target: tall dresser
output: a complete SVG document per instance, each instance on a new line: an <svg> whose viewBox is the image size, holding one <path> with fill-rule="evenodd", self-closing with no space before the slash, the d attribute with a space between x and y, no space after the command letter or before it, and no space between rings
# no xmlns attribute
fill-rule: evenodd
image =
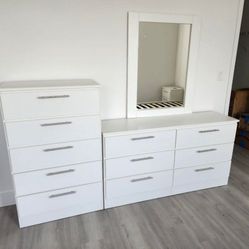
<svg viewBox="0 0 249 249"><path fill-rule="evenodd" d="M64 80L62 81L46 81L8 82L0 84L1 109L4 125L14 186L20 227L28 226L88 212L103 209L102 166L101 135L101 129L99 105L99 85L90 80Z"/></svg>

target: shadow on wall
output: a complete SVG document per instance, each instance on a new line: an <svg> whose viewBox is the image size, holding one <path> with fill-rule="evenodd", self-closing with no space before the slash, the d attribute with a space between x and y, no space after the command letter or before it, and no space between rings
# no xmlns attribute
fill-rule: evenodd
<svg viewBox="0 0 249 249"><path fill-rule="evenodd" d="M0 115L0 161L0 206L5 204L5 203L9 201L5 201L6 197L7 199L12 198L7 195L12 194L13 188L13 186L10 171L8 156L7 147L4 134L4 131L1 113Z"/></svg>
<svg viewBox="0 0 249 249"><path fill-rule="evenodd" d="M249 65L249 0L245 0L243 14L241 28L240 36L237 55L236 63L233 82L233 90L235 90L243 88L249 88L249 69L248 71Z"/></svg>

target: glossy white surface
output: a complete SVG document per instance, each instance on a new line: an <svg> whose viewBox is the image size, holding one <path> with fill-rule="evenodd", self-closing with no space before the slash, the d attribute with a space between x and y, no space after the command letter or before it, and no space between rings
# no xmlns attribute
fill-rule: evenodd
<svg viewBox="0 0 249 249"><path fill-rule="evenodd" d="M237 120L214 112L204 112L168 117L146 118L140 118L128 120L117 120L103 121L103 141L105 161L104 162L104 169L105 207L108 208L145 200L207 188L225 185L227 184L230 170L230 162L232 155ZM162 152L159 150L169 148L164 144L172 140L161 135L168 132L175 135L175 142L171 144L171 150ZM145 134L150 134L153 138L139 140L138 146L133 146L130 139L134 137L146 137ZM153 153L143 154L138 153L144 150L149 149L154 138L157 138L156 133L159 137L153 145ZM142 179L138 183L137 188L133 186L131 179ZM160 179L164 179L164 184L168 183L169 185L163 189L160 189L161 183ZM135 159L143 159L139 161L131 162ZM167 175L172 173L172 179ZM155 173L155 170L163 170ZM113 143L108 144L109 140Z"/></svg>
<svg viewBox="0 0 249 249"><path fill-rule="evenodd" d="M72 165L61 167L48 169L44 170L39 170L25 173L13 174L14 181L16 188L16 196L18 197L23 195L27 195L41 192L45 192L54 189L60 189L68 187L91 183L102 182L102 165L101 161L96 161L98 162L94 162Z"/></svg>
<svg viewBox="0 0 249 249"><path fill-rule="evenodd" d="M77 88L77 89L98 87L101 86L94 81L90 79L68 79L66 80L50 80L20 81L8 81L0 83L0 93L2 92L17 91L36 90L48 88L49 89L54 89L58 90L58 86L60 89L67 88Z"/></svg>
<svg viewBox="0 0 249 249"><path fill-rule="evenodd" d="M173 169L174 165L174 151L164 151L166 152L161 152L145 154L129 156L130 157L125 157L113 159L109 159L105 160L105 175L106 179L110 179L123 177L137 175L146 173L155 172Z"/></svg>
<svg viewBox="0 0 249 249"><path fill-rule="evenodd" d="M174 185L172 191L173 194L181 193L198 190L213 187L219 186L227 184L230 171L230 167L231 161L210 164L188 168L180 169L176 169L174 173Z"/></svg>
<svg viewBox="0 0 249 249"><path fill-rule="evenodd" d="M49 89L34 91L14 92L2 93L1 97L3 112L3 117L4 121L17 121L33 119L41 119L61 117L66 117L94 115L99 115L99 93L98 88L87 88L82 91L78 90L67 89L47 90Z"/></svg>
<svg viewBox="0 0 249 249"><path fill-rule="evenodd" d="M168 189L158 189L156 190L143 192L130 195L126 195L115 198L105 200L105 204L104 206L106 209L109 208L125 205L134 203L141 202L154 199L166 197L171 195L171 188L166 188Z"/></svg>
<svg viewBox="0 0 249 249"><path fill-rule="evenodd" d="M175 147L175 137L176 133L173 129L172 131L165 131L141 133L131 135L123 136L108 137L104 137L104 158L111 158L122 157L132 155L148 153L161 151L170 150Z"/></svg>
<svg viewBox="0 0 249 249"><path fill-rule="evenodd" d="M199 147L188 149L180 150L176 150L175 159L175 168L181 168L194 166L199 165L203 165L218 162L231 161L232 157L233 150L234 144L230 143L231 144L211 145L203 147Z"/></svg>
<svg viewBox="0 0 249 249"><path fill-rule="evenodd" d="M219 125L231 124L233 122L237 124L238 120L221 114L216 112L196 112L196 113L177 115L159 117L141 118L122 119L106 120L102 121L102 131L105 137L112 136L124 135L136 133L140 133L159 130L175 129L182 128L192 128L200 126Z"/></svg>
<svg viewBox="0 0 249 249"><path fill-rule="evenodd" d="M237 125L235 122L233 125L229 124L230 125L216 125L204 126L200 126L196 128L186 129L179 129L177 132L177 136L176 147L177 149L184 148L188 148L202 146L217 144L229 143L233 143L235 136Z"/></svg>
<svg viewBox="0 0 249 249"><path fill-rule="evenodd" d="M99 210L103 208L103 200L102 183L96 183L75 187L67 188L59 190L36 194L17 198L17 202L18 212L20 227L24 227L32 225L72 216L94 211Z"/></svg>
<svg viewBox="0 0 249 249"><path fill-rule="evenodd" d="M107 180L106 185L106 199L119 198L125 196L130 196L135 195L139 193L152 192L158 190L162 190L162 189L166 190L170 189L172 185L173 176L173 172L174 171L170 170L169 171L165 171L156 173L149 173L137 176L126 177L119 179L111 180Z"/></svg>
<svg viewBox="0 0 249 249"><path fill-rule="evenodd" d="M1 108L4 119L5 136L7 141L10 162L15 191L20 227L23 227L83 213L103 209L102 157L99 102L99 85L90 80L73 80L51 81L6 82L0 86Z"/></svg>
<svg viewBox="0 0 249 249"><path fill-rule="evenodd" d="M22 147L29 146L49 144L57 143L61 143L69 141L77 141L81 140L88 139L100 138L101 132L100 134L101 129L100 120L99 116L87 116L83 117L72 117L56 119L37 120L33 121L15 122L6 123L6 128L8 136L8 143L10 148Z"/></svg>
<svg viewBox="0 0 249 249"><path fill-rule="evenodd" d="M11 149L10 152L12 168L12 173L19 173L29 171L49 168L85 162L96 161L101 160L101 139L94 139L92 140L86 140L74 142L47 145L15 149Z"/></svg>

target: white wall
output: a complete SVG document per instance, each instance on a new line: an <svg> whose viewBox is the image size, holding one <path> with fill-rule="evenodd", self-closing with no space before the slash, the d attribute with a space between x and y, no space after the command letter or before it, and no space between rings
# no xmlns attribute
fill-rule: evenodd
<svg viewBox="0 0 249 249"><path fill-rule="evenodd" d="M224 113L226 93L229 82L229 76L237 17L239 0L127 0L35 0L0 0L0 81L13 80L65 78L93 78L102 85L102 118L118 118L125 117L126 109L126 82L127 28L127 11L190 14L195 14L201 17L202 26L199 55L199 61L196 76L195 95L193 101L193 111L212 109ZM1 157L0 177L1 187L0 191L7 191L11 187L8 173L8 165L1 132L1 141L0 145Z"/></svg>
<svg viewBox="0 0 249 249"><path fill-rule="evenodd" d="M138 102L160 101L162 97L162 87L166 85L174 85L175 81L176 62L176 58L178 41L178 35L179 25L177 24L158 23L148 22L140 22L139 27L139 39L138 62L138 88L137 95Z"/></svg>
<svg viewBox="0 0 249 249"><path fill-rule="evenodd" d="M175 77L175 82L177 86L180 86L185 89L187 72L188 66L189 49L191 32L191 25L187 24L180 24L179 27L178 39L177 52L176 66Z"/></svg>

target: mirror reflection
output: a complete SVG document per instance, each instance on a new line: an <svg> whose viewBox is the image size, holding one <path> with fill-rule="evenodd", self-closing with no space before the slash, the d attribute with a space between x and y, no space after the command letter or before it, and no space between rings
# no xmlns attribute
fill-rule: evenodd
<svg viewBox="0 0 249 249"><path fill-rule="evenodd" d="M189 49L191 32L191 24L160 23L150 22L139 22L139 38L138 61L137 104L137 109L148 109L174 107L180 107L184 106L184 98L186 86L187 73Z"/></svg>

